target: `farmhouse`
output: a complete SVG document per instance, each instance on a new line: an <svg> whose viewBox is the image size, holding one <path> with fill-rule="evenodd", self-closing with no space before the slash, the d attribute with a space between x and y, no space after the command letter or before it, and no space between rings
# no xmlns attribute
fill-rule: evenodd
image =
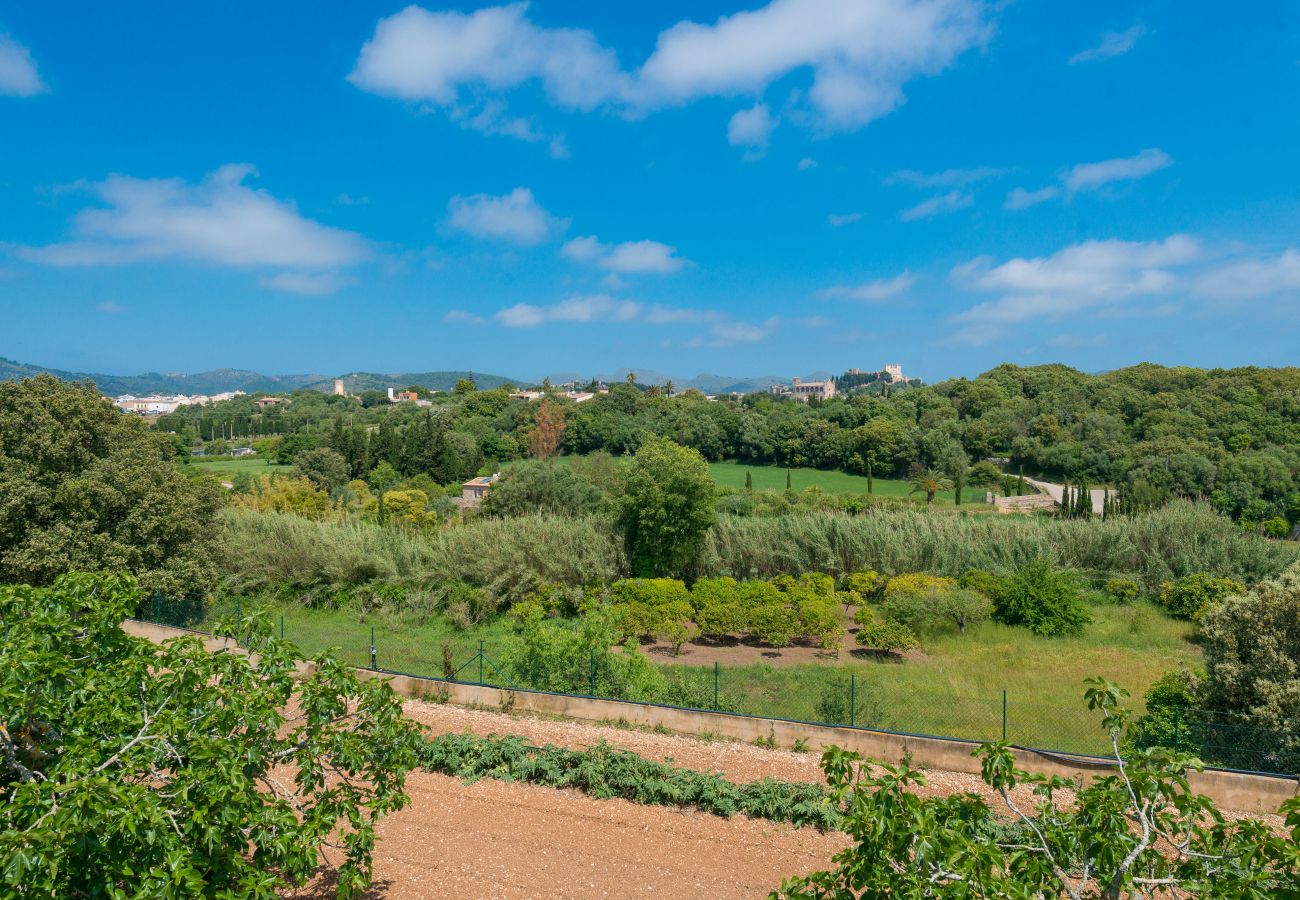
<svg viewBox="0 0 1300 900"><path fill-rule="evenodd" d="M837 391L833 380L804 382L801 378L795 377L789 385L781 384L775 384L770 387L770 392L775 395L782 396L787 396L805 403L811 399L825 400L834 397Z"/></svg>
<svg viewBox="0 0 1300 900"><path fill-rule="evenodd" d="M480 476L465 482L462 486L462 494L460 498L455 498L454 502L460 507L462 511L476 508L481 505L490 488L499 478L501 474L497 473L489 476Z"/></svg>

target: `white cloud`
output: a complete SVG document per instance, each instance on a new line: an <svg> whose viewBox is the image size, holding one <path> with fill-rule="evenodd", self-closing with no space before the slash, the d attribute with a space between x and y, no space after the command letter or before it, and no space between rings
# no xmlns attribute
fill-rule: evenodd
<svg viewBox="0 0 1300 900"><path fill-rule="evenodd" d="M806 171L818 166L817 160L807 157L801 159L797 165L798 171Z"/></svg>
<svg viewBox="0 0 1300 900"><path fill-rule="evenodd" d="M656 305L646 311L644 321L650 324L666 325L681 324L698 324L723 321L727 318L726 314L714 310L667 307Z"/></svg>
<svg viewBox="0 0 1300 900"><path fill-rule="evenodd" d="M477 237L501 240L525 246L543 243L567 227L567 220L558 219L540 206L529 189L518 186L508 194L499 197L485 194L453 197L448 205L449 214L447 224L451 227Z"/></svg>
<svg viewBox="0 0 1300 900"><path fill-rule="evenodd" d="M932 173L927 173L914 170L902 170L894 172L886 180L886 184L902 183L924 188L961 187L998 177L1006 173L1005 169L989 167L976 167L972 168L955 168Z"/></svg>
<svg viewBox="0 0 1300 900"><path fill-rule="evenodd" d="M80 210L71 220L72 240L45 246L16 248L19 257L41 264L64 267L113 265L166 260L176 260L239 268L269 268L289 270L279 288L311 273L318 279L373 257L370 243L355 233L325 226L302 216L293 205L243 183L256 172L248 165L226 165L192 185L178 179L139 179L117 175L86 187L104 206Z"/></svg>
<svg viewBox="0 0 1300 900"><path fill-rule="evenodd" d="M1060 195L1060 189L1052 184L1032 191L1018 186L1008 193L1004 202L1004 208L1010 210L1021 210L1054 199Z"/></svg>
<svg viewBox="0 0 1300 900"><path fill-rule="evenodd" d="M109 301L103 301L96 304L96 311L107 314L117 314L125 311L126 307L115 302Z"/></svg>
<svg viewBox="0 0 1300 900"><path fill-rule="evenodd" d="M1215 299L1238 301L1291 292L1300 293L1300 250L1290 248L1275 257L1256 258L1227 263L1206 273L1199 279L1197 286L1199 292Z"/></svg>
<svg viewBox="0 0 1300 900"><path fill-rule="evenodd" d="M827 220L830 225L837 228L858 222L864 218L864 214L859 212L855 212L844 214L832 214L828 215Z"/></svg>
<svg viewBox="0 0 1300 900"><path fill-rule="evenodd" d="M748 160L760 158L765 154L769 146L770 137L778 122L771 114L766 105L760 102L750 108L737 111L731 118L728 125L728 140L731 145L749 148L744 157Z"/></svg>
<svg viewBox="0 0 1300 900"><path fill-rule="evenodd" d="M965 51L983 42L991 31L984 2L972 0L773 0L763 7L722 17L709 26L683 20L659 34L654 51L638 71L624 70L615 54L584 29L543 27L528 20L525 2L480 9L472 13L426 10L413 5L378 22L348 78L358 88L377 94L446 110L467 124L507 93L535 82L554 105L581 112L607 106L631 116L712 96L759 98L768 86L792 72L809 69L812 83L798 93L809 123L823 132L859 128L903 103L903 85L915 78L938 73ZM512 120L498 110L477 127L496 133L511 133L495 124ZM527 120L514 120L515 136L531 141L539 133Z"/></svg>
<svg viewBox="0 0 1300 900"><path fill-rule="evenodd" d="M1074 64L1111 58L1128 53L1135 45L1139 39L1147 34L1147 28L1141 24L1137 24L1121 32L1109 32L1103 33L1100 44L1096 47L1082 51L1070 58L1069 63Z"/></svg>
<svg viewBox="0 0 1300 900"><path fill-rule="evenodd" d="M34 61L29 50L8 36L0 33L0 96L30 97L50 90L41 79Z"/></svg>
<svg viewBox="0 0 1300 900"><path fill-rule="evenodd" d="M722 347L745 343L756 343L764 340L776 332L781 323L780 317L772 317L759 324L737 321L725 321L712 324L707 333L692 339L687 344L691 347Z"/></svg>
<svg viewBox="0 0 1300 900"><path fill-rule="evenodd" d="M900 274L892 278L874 280L857 285L837 285L821 291L819 295L824 298L841 298L869 302L879 302L893 299L907 292L914 285L916 278L906 270Z"/></svg>
<svg viewBox="0 0 1300 900"><path fill-rule="evenodd" d="M1114 182L1139 179L1172 165L1173 161L1168 154L1156 147L1143 150L1134 156L1076 165L1063 176L1063 183L1068 191L1077 192L1097 189Z"/></svg>
<svg viewBox="0 0 1300 900"><path fill-rule="evenodd" d="M1066 247L1047 257L1013 259L995 266L987 257L973 260L953 270L953 281L969 291L999 293L997 299L981 303L952 318L967 327L966 337L988 340L999 335L1004 328L1037 319L1050 319L1086 311L1095 313L1124 311L1134 301L1166 296L1182 283L1181 269L1203 258L1202 246L1186 235L1174 235L1162 241L1128 242L1118 240L1088 241Z"/></svg>
<svg viewBox="0 0 1300 900"><path fill-rule="evenodd" d="M465 310L449 310L442 318L443 323L448 324L475 325L475 326L485 324L485 319L481 316Z"/></svg>
<svg viewBox="0 0 1300 900"><path fill-rule="evenodd" d="M265 288L307 296L321 296L333 293L354 283L355 279L333 272L320 273L286 272L260 278L258 283Z"/></svg>
<svg viewBox="0 0 1300 900"><path fill-rule="evenodd" d="M616 322L625 322L637 317L643 309L642 305L634 301L616 299L607 295L600 294L570 298L548 306L544 306L522 303L498 311L494 317L507 327L534 327L550 322L572 322L585 323L605 321Z"/></svg>
<svg viewBox="0 0 1300 900"><path fill-rule="evenodd" d="M1099 189L1113 183L1140 179L1171 166L1173 162L1172 156L1157 148L1148 148L1131 157L1115 158L1092 163L1078 164L1061 173L1059 185L1048 185L1032 191L1018 186L1007 194L1003 207L1012 210L1024 209L1055 198Z"/></svg>
<svg viewBox="0 0 1300 900"><path fill-rule="evenodd" d="M591 263L615 274L671 274L688 265L689 261L678 255L675 247L651 240L631 241L612 245L601 243L595 235L572 239L563 246L561 252L566 257L579 262Z"/></svg>
<svg viewBox="0 0 1300 900"><path fill-rule="evenodd" d="M955 190L946 194L935 196L903 211L899 216L905 221L913 221L944 213L950 213L970 206L973 202L973 195Z"/></svg>

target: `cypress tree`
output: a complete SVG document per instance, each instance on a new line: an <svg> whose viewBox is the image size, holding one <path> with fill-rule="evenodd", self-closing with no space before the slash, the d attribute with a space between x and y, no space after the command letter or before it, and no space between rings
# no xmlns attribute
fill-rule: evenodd
<svg viewBox="0 0 1300 900"><path fill-rule="evenodd" d="M960 506L962 502L962 494L965 478L965 474L964 467L959 467L954 479L954 506Z"/></svg>
<svg viewBox="0 0 1300 900"><path fill-rule="evenodd" d="M787 467L786 478L786 486L785 490L788 492L792 492L792 483L791 470Z"/></svg>
<svg viewBox="0 0 1300 900"><path fill-rule="evenodd" d="M745 484L746 491L753 492L753 486L752 473L747 470L746 473Z"/></svg>

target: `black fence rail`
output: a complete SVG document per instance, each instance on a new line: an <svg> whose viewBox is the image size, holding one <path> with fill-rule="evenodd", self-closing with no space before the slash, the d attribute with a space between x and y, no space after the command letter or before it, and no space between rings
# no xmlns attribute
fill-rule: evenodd
<svg viewBox="0 0 1300 900"><path fill-rule="evenodd" d="M360 668L512 690L522 689L579 697L653 703L672 707L970 741L1007 741L1021 747L1070 755L1104 757L1113 752L1096 716L1081 709L1023 699L1011 690L984 696L918 691L836 666L825 666L814 686L793 683L788 669L669 664L628 667L618 653L587 651L580 658L538 659L504 648L492 648L483 640L430 647L400 634L377 634L374 625L323 629L279 615L267 624L264 610L246 611L238 600L214 606L152 594L142 600L136 616L141 621L208 633L219 621L227 633L246 634L255 619L311 656L328 649L341 661ZM1289 777L1300 773L1300 727L1268 728L1244 721L1240 714L1177 707L1147 718L1123 739L1127 751L1155 745L1194 754L1211 767Z"/></svg>

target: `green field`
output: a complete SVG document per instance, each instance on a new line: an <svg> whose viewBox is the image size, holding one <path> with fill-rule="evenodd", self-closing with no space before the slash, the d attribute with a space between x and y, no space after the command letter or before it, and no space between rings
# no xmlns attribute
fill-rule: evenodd
<svg viewBox="0 0 1300 900"><path fill-rule="evenodd" d="M755 490L784 490L786 486L786 472L790 473L792 489L797 492L815 486L829 494L867 494L867 481L865 476L849 474L844 472L804 468L787 469L775 466L722 462L709 464L711 475L719 486L741 488L745 486L746 473L751 473ZM880 496L908 498L912 487L907 481L873 478L873 493ZM984 490L967 487L963 492L963 504L983 503ZM952 505L954 499L952 491L937 495L935 504ZM911 494L911 498L924 503L924 494Z"/></svg>
<svg viewBox="0 0 1300 900"><path fill-rule="evenodd" d="M240 473L257 475L291 471L292 466L277 464L273 460L253 457L192 457L187 461L182 461L178 463L182 471L187 473L202 472L218 477L230 477Z"/></svg>
<svg viewBox="0 0 1300 900"><path fill-rule="evenodd" d="M857 706L856 723L897 731L979 740L1001 738L1004 689L1007 693L1007 738L1020 745L1074 752L1104 753L1105 737L1082 703L1083 678L1099 674L1118 682L1133 694L1133 705L1140 709L1142 694L1161 673L1181 665L1199 669L1200 653L1189 640L1192 625L1171 619L1147 602L1126 606L1099 603L1092 606L1093 621L1079 636L1053 639L990 622L974 628L966 635L925 639L921 653L905 661L850 657L825 662L785 666L763 662L718 668L718 686L722 707L745 713L820 722L819 702L827 693L846 694L850 672ZM342 609L313 609L292 605L265 610L277 631L283 621L286 636L310 655L335 646L342 661L367 667L372 630L379 668L435 678L443 675L442 643L449 645L463 681L478 680L477 651L481 640L486 647L485 682L501 684L493 675L490 660L501 657L511 630L504 616L468 630L458 629L441 614L418 622ZM668 664L669 668L700 684L702 695L711 695L714 668ZM209 630L214 616L202 627Z"/></svg>

